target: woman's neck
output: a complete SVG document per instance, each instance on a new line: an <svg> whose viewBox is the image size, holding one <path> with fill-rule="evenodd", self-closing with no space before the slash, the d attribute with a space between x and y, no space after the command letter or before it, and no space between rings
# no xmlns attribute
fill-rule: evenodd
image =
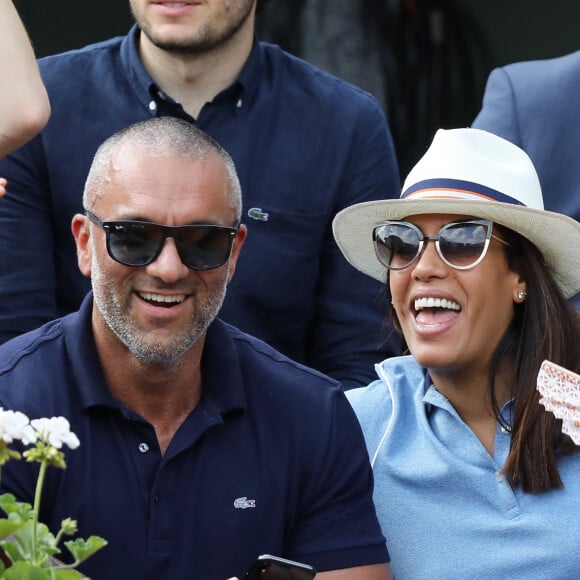
<svg viewBox="0 0 580 580"><path fill-rule="evenodd" d="M436 389L447 398L462 419L473 431L489 454L493 456L495 444L495 436L497 428L497 414L492 397L490 385L490 372L488 368L486 372L474 373L476 372L453 373L437 370L430 371L431 378ZM495 403L500 409L511 397L514 374L513 369L504 369L496 373L494 383L494 393Z"/></svg>

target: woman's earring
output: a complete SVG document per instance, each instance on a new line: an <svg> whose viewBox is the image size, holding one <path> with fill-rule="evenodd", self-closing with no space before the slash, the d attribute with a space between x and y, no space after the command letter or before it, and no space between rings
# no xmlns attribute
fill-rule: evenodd
<svg viewBox="0 0 580 580"><path fill-rule="evenodd" d="M522 301L526 298L527 294L526 291L521 290L523 291L518 291L517 295L518 299Z"/></svg>

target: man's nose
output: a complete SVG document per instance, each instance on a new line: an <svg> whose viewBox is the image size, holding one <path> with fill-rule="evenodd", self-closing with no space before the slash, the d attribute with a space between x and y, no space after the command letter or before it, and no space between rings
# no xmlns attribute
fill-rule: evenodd
<svg viewBox="0 0 580 580"><path fill-rule="evenodd" d="M152 263L147 266L147 272L151 275L156 277L168 283L173 283L185 277L189 274L189 268L181 261L174 238L169 237L164 240L163 247L158 257Z"/></svg>

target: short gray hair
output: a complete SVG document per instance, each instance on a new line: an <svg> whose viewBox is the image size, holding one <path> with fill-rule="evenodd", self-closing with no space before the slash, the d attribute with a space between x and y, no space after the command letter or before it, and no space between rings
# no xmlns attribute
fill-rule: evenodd
<svg viewBox="0 0 580 580"><path fill-rule="evenodd" d="M222 159L226 167L228 191L226 193L236 214L236 221L240 220L242 208L242 199L241 188L235 165L229 153L210 136L193 124L175 117L163 116L135 123L124 128L114 134L102 143L95 154L84 186L83 201L84 209L91 209L100 193L106 190L110 182L110 170L113 156L122 143L130 142L154 157L182 157L198 160L206 158L211 155L216 155Z"/></svg>

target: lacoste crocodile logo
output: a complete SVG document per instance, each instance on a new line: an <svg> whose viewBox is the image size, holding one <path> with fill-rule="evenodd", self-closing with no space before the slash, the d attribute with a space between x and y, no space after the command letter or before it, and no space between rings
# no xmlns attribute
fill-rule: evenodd
<svg viewBox="0 0 580 580"><path fill-rule="evenodd" d="M269 213L265 212L263 212L261 208L257 207L252 207L247 212L249 217L255 220L260 221L268 221L269 217Z"/></svg>
<svg viewBox="0 0 580 580"><path fill-rule="evenodd" d="M241 497L234 500L234 507L238 509L256 508L255 504L256 500L254 499L247 499L247 497Z"/></svg>

